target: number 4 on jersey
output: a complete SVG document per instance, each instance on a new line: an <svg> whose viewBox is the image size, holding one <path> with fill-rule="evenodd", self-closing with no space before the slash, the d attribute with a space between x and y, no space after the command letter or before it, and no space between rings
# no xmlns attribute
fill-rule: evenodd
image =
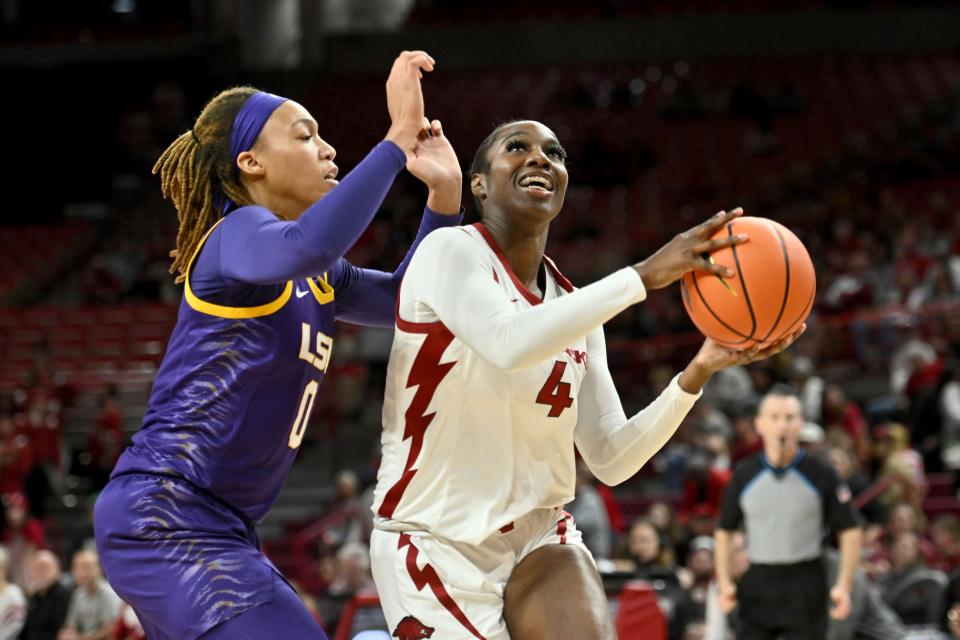
<svg viewBox="0 0 960 640"><path fill-rule="evenodd" d="M574 401L570 394L571 385L561 380L566 367L566 362L556 361L552 371L536 398L536 403L547 405L551 407L547 417L559 417L565 409L571 407Z"/></svg>

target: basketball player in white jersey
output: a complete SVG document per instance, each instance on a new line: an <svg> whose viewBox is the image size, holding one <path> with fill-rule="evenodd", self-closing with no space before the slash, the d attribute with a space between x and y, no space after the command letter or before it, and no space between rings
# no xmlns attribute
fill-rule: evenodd
<svg viewBox="0 0 960 640"><path fill-rule="evenodd" d="M671 437L715 370L767 357L787 347L800 332L763 351L732 352L708 339L693 360L645 410L627 420L607 367L602 324L626 308L645 299L647 289L663 288L695 268L730 277L732 273L704 258L708 252L746 240L745 236L709 241L712 233L741 212L721 213L671 241L648 259L575 291L544 252L550 222L561 210L568 179L562 148L551 130L538 122L522 121L499 126L481 145L471 169L471 187L484 222L435 232L422 242L409 267L398 296L397 325L388 369L384 408L383 457L374 499L375 527L371 542L372 569L387 620L395 638L522 640L569 638L603 640L614 636L599 575L571 517L561 508L575 496L575 445L597 479L612 485L630 478Z"/></svg>

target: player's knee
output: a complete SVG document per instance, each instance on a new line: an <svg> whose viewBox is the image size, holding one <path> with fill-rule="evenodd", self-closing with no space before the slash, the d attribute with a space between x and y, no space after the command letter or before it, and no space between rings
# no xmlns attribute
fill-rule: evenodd
<svg viewBox="0 0 960 640"><path fill-rule="evenodd" d="M527 640L552 640L556 638L587 638L599 640L616 640L604 593L595 569L587 554L578 548L554 545L537 549L520 563L509 580L504 597L504 619L512 637Z"/></svg>

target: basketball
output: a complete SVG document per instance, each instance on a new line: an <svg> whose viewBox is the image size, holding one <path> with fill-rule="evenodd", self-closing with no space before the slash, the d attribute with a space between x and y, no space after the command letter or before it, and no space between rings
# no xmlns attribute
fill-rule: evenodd
<svg viewBox="0 0 960 640"><path fill-rule="evenodd" d="M701 271L686 273L681 282L681 291L684 305L692 321L703 334L732 349L743 350L757 345L765 347L799 328L811 311L815 296L816 282L814 267L806 248L793 232L773 220L757 217L741 217L733 220L712 237L717 238L743 233L750 239L745 243L713 252L710 257L715 262L731 268L737 273L732 279Z"/></svg>

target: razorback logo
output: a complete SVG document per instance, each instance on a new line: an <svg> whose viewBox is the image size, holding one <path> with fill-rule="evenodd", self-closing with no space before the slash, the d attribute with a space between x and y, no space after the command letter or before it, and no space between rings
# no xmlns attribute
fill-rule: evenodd
<svg viewBox="0 0 960 640"><path fill-rule="evenodd" d="M401 620L391 635L399 640L418 640L427 638L431 638L435 630L434 628L426 626L413 616L406 616Z"/></svg>

